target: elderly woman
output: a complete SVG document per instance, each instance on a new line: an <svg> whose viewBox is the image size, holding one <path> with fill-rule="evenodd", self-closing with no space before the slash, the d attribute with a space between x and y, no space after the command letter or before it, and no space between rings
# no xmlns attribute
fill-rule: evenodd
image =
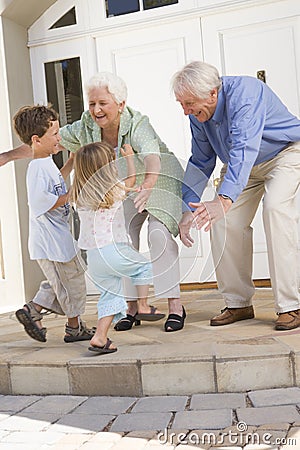
<svg viewBox="0 0 300 450"><path fill-rule="evenodd" d="M178 223L181 217L181 181L183 177L183 170L177 159L167 148L156 133L150 123L148 117L134 110L126 105L127 89L123 80L112 73L106 72L100 72L91 78L86 85L86 91L89 103L89 110L84 112L79 120L60 129L61 145L72 152L76 152L81 146L92 142L105 141L112 145L116 150L117 158L122 157L118 150L126 143L131 145L136 155L135 160L138 189L137 195L128 197L124 206L126 222L133 245L139 250L140 231L144 222L148 217L148 241L151 259L153 266L153 284L156 298L168 298L169 314L164 327L167 332L177 331L183 328L186 314L180 300L178 245L172 237L178 235ZM126 318L120 320L114 328L118 331L130 330L134 324L139 325L141 320L155 321L164 316L152 306L140 310L144 306L136 303L137 296L126 281L128 309ZM15 154L15 159L19 158L17 150ZM121 158L120 161L120 170L122 170Z"/></svg>

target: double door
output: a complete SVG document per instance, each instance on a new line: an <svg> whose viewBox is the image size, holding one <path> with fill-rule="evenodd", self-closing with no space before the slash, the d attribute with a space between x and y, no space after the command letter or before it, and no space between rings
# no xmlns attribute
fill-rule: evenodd
<svg viewBox="0 0 300 450"><path fill-rule="evenodd" d="M65 81L62 71L67 67L65 62L75 58L79 62L78 84L82 85L97 71L112 71L124 79L128 87L128 105L148 116L158 134L185 167L190 154L190 133L188 119L184 116L171 91L170 82L173 74L189 61L197 59L204 60L216 66L223 75L238 74L257 76L265 75L265 80L277 93L293 113L299 116L299 87L297 81L299 70L299 32L300 8L294 0L290 0L251 8L241 8L225 13L200 17L183 14L181 18L162 22L154 21L141 25L136 24L97 32L74 39L38 46L31 49L31 54L35 101L44 102L49 100L49 82L54 89L58 106L67 114L68 110ZM209 235L203 231L194 232L195 245L190 249L185 248L177 237L180 250L181 283L214 281L215 277L210 250ZM267 255L260 208L254 220L254 279L269 278ZM47 81L45 66L50 63L59 63L54 76ZM146 230L142 229L142 251L148 253ZM210 199L214 193L212 182L204 194ZM87 100L81 92L83 109L87 109ZM219 176L220 163L214 172L214 179Z"/></svg>

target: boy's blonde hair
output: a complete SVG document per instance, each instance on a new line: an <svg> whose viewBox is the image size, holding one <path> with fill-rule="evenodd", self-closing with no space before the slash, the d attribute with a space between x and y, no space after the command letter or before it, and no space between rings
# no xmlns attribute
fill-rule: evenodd
<svg viewBox="0 0 300 450"><path fill-rule="evenodd" d="M36 105L31 106L25 106L19 109L13 118L13 122L14 128L23 143L31 146L32 142L32 136L36 135L41 138L47 131L50 127L52 122L57 121L59 117L57 112L50 106Z"/></svg>
<svg viewBox="0 0 300 450"><path fill-rule="evenodd" d="M118 174L115 162L116 157L114 149L108 144L104 142L96 142L84 146L79 149L75 155L74 166L74 178L71 193L71 199L78 207L82 207L94 210L101 208L109 208L118 200L124 198L124 189L118 179Z"/></svg>

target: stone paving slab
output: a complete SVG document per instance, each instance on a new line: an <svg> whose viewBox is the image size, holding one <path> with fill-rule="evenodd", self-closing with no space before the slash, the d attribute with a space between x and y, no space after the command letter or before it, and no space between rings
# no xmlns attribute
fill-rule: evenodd
<svg viewBox="0 0 300 450"><path fill-rule="evenodd" d="M139 399L131 411L137 413L140 412L167 412L184 410L188 400L188 396L156 396L154 397L146 397Z"/></svg>
<svg viewBox="0 0 300 450"><path fill-rule="evenodd" d="M217 393L215 394L196 394L192 395L190 409L194 410L198 410L202 409L206 410L213 409L231 409L240 407L241 408L246 406L246 395L239 393L223 393L219 394Z"/></svg>
<svg viewBox="0 0 300 450"><path fill-rule="evenodd" d="M37 401L41 399L41 397L39 396L1 396L0 401L0 412L16 413L29 406L33 404Z"/></svg>
<svg viewBox="0 0 300 450"><path fill-rule="evenodd" d="M117 415L126 412L138 399L134 397L115 397L95 396L87 399L86 401L82 401L82 404L76 408L73 412L75 414L110 414ZM82 397L74 397L78 399Z"/></svg>
<svg viewBox="0 0 300 450"><path fill-rule="evenodd" d="M249 392L248 396L253 404L253 406L257 407L275 405L300 404L300 388L296 387L291 387L289 388L284 388L268 390L255 391Z"/></svg>
<svg viewBox="0 0 300 450"><path fill-rule="evenodd" d="M64 395L58 396L54 395L52 396L48 396L40 398L39 400L27 407L22 411L25 413L33 413L41 411L41 410L46 413L54 413L62 415L70 412L74 410L74 409L78 410L80 405L88 400L88 397L68 396Z"/></svg>
<svg viewBox="0 0 300 450"><path fill-rule="evenodd" d="M162 430L167 427L171 419L172 414L167 412L161 413L156 412L155 414L147 413L139 413L123 414L119 415L112 425L109 431L130 431L138 429L139 430Z"/></svg>
<svg viewBox="0 0 300 450"><path fill-rule="evenodd" d="M232 424L232 411L229 409L218 409L219 410L183 411L176 412L174 421L172 425L172 429L179 429L183 428L194 429L205 429L209 428L214 429L219 429L224 428Z"/></svg>
<svg viewBox="0 0 300 450"><path fill-rule="evenodd" d="M83 415L69 414L60 418L55 424L51 425L50 429L52 432L69 433L74 433L89 434L93 432L98 432L103 430L115 417L115 415L103 415L87 414Z"/></svg>
<svg viewBox="0 0 300 450"><path fill-rule="evenodd" d="M244 422L248 425L260 425L268 423L273 423L287 421L290 423L293 423L299 420L299 414L295 406L269 406L271 407L249 408L237 409L236 413L239 421Z"/></svg>

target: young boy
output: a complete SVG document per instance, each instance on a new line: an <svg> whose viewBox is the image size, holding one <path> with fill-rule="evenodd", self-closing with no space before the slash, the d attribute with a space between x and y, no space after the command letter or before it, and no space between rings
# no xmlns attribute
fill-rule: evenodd
<svg viewBox="0 0 300 450"><path fill-rule="evenodd" d="M78 254L78 249L69 229L69 209L68 196L65 181L72 169L73 164L72 157L68 160L63 168L59 170L53 161L52 155L58 153L61 149L59 145L60 140L58 114L51 108L39 105L23 107L16 113L13 119L15 130L24 144L30 145L33 151L33 159L29 164L26 178L29 212L29 239L28 243L30 258L37 261L48 281L42 282L39 290L32 301L26 304L16 312L16 317L30 337L41 342L46 342L46 331L41 322L43 309L62 315L66 315L68 319L65 328L64 342L72 342L86 340L91 340L95 330L88 329L79 316L85 312L86 290L83 265Z"/></svg>

